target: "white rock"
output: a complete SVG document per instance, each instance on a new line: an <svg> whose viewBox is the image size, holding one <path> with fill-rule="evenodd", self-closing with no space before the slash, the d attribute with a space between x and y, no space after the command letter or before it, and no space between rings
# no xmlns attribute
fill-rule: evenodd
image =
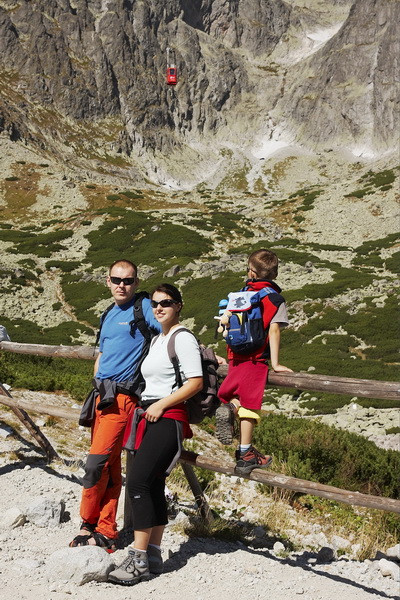
<svg viewBox="0 0 400 600"><path fill-rule="evenodd" d="M0 425L0 437L4 439L6 439L12 435L13 435L13 431L11 428L4 425Z"/></svg>
<svg viewBox="0 0 400 600"><path fill-rule="evenodd" d="M379 562L380 570L382 575L385 576L389 576L396 581L400 581L400 566L395 563L391 561L385 559L381 559Z"/></svg>
<svg viewBox="0 0 400 600"><path fill-rule="evenodd" d="M284 544L278 541L279 542L275 542L273 547L273 551L275 554L279 554L285 551L285 547Z"/></svg>
<svg viewBox="0 0 400 600"><path fill-rule="evenodd" d="M387 549L385 553L387 557L392 558L398 560L400 560L400 544L399 544Z"/></svg>
<svg viewBox="0 0 400 600"><path fill-rule="evenodd" d="M333 546L336 550L340 548L340 549L344 549L349 547L350 545L350 541L340 536L334 535L331 540L331 542Z"/></svg>
<svg viewBox="0 0 400 600"><path fill-rule="evenodd" d="M49 527L57 526L60 524L61 518L65 508L65 504L63 500L55 500L49 497L39 497L28 506L26 513L27 519L32 523L40 527Z"/></svg>
<svg viewBox="0 0 400 600"><path fill-rule="evenodd" d="M108 573L115 568L114 560L103 549L93 546L85 546L74 548L65 548L58 550L51 554L46 564L46 573L49 581L72 582L78 585L82 585L91 581L107 581Z"/></svg>
<svg viewBox="0 0 400 600"><path fill-rule="evenodd" d="M188 516L182 511L179 511L179 512L177 515L174 520L174 524L176 524L178 523L183 526L189 525L190 521Z"/></svg>
<svg viewBox="0 0 400 600"><path fill-rule="evenodd" d="M19 527L24 525L26 521L26 515L16 506L11 508L4 512L3 517L2 515L1 523L3 527L14 528Z"/></svg>

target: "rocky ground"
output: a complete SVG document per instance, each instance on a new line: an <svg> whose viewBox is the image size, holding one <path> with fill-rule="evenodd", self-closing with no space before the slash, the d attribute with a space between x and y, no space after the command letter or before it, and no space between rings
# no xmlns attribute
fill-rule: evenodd
<svg viewBox="0 0 400 600"><path fill-rule="evenodd" d="M110 593L117 599L157 597L174 600L181 592L187 599L250 600L268 597L278 600L300 596L317 600L332 600L340 596L349 600L365 600L371 598L397 598L400 583L399 548L385 548L372 560L357 561L358 540L344 537L343 532L308 520L301 514L280 501L259 493L256 483L218 474L218 490L209 494L210 506L219 507L223 518L234 518L246 532L246 541L224 541L185 534L189 520L196 516L193 500L179 477L172 477L171 489L178 492L176 515L167 528L163 545L164 573L131 589L105 583L106 574L124 558L126 550L122 547L112 556L93 548L71 549L67 546L78 530L81 465L88 442L88 433L71 422L49 421L40 416L36 421L66 460L48 465L10 412L3 409L1 413L0 464L1 495L0 499L1 529L0 540L1 574L3 595L18 600L43 600L72 598L104 600ZM264 525L263 516L287 510L287 537L274 534ZM67 396L14 391L13 395L27 400L72 406ZM208 434L198 431L197 442L203 444L205 451L227 458L221 446ZM123 521L121 500L119 515L120 526Z"/></svg>

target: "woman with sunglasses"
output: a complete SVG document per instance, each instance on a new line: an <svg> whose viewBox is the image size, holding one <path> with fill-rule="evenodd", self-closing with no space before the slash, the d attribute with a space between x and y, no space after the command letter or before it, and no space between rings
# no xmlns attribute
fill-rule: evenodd
<svg viewBox="0 0 400 600"><path fill-rule="evenodd" d="M132 585L150 578L150 573L161 573L163 566L160 547L163 531L168 521L165 494L165 478L179 458L182 438L192 437L184 402L201 390L203 385L201 360L198 344L194 336L179 324L179 317L183 305L181 294L177 288L170 284L165 283L158 286L152 294L151 304L155 318L162 327L162 333L153 339L148 355L143 361L141 369L145 384L139 408L135 412L132 429L134 437L133 445L135 452L128 478L128 492L132 503L134 531L134 544L129 548L127 557L118 568L109 574L109 581L125 585ZM172 333L181 327L183 331L175 336L175 349L178 360L183 385L179 387L173 365L168 355L167 346Z"/></svg>

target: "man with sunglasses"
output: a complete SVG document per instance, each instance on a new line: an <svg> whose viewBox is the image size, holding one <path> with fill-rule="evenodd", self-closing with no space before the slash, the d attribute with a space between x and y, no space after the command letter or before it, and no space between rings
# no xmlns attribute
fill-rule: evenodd
<svg viewBox="0 0 400 600"><path fill-rule="evenodd" d="M147 349L144 333L157 334L161 332L161 327L154 317L149 298L144 296L141 300L141 306L145 328L138 327L134 317L138 295L136 291L139 284L136 265L127 260L119 260L110 265L107 283L115 302L106 312L101 324L99 350L94 368L96 403L90 451L86 462L80 511L82 522L80 532L71 542L70 546L98 545L109 552L114 552L117 534L116 513L122 485L121 468L121 455L123 436L128 419L135 406L139 382L138 378L139 368Z"/></svg>

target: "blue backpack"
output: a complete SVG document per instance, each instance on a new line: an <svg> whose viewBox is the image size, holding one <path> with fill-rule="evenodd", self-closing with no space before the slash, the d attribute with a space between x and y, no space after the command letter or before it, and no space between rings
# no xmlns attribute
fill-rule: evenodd
<svg viewBox="0 0 400 600"><path fill-rule="evenodd" d="M269 324L264 328L262 304L262 299L269 295L275 295L274 301L268 304L269 322L277 311L279 306L283 299L273 287L265 287L257 292L251 291L247 291L245 287L239 292L229 293L229 300L227 309L232 313L229 319L229 327L225 338L226 342L233 352L239 354L251 354L264 346L267 339Z"/></svg>

